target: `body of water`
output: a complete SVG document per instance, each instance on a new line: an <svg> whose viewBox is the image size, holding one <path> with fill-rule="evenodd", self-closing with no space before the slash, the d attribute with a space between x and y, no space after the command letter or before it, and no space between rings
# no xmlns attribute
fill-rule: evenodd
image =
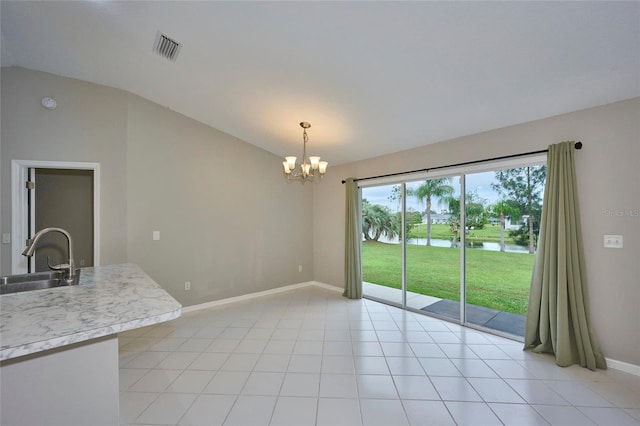
<svg viewBox="0 0 640 426"><path fill-rule="evenodd" d="M466 248L494 251L500 251L500 244L496 242L467 242ZM508 252L528 253L528 247L510 244L506 244L504 249ZM451 240L431 239L431 245L438 247L451 247ZM428 239L424 238L414 238L406 240L408 244L419 245L426 245ZM390 239L383 236L378 240L381 242L397 244L399 243L398 238Z"/></svg>

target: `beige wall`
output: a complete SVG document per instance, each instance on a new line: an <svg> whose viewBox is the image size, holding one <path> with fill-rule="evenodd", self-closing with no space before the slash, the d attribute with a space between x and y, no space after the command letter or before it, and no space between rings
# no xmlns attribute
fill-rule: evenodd
<svg viewBox="0 0 640 426"><path fill-rule="evenodd" d="M183 304L190 305L313 280L312 251L312 186L286 183L282 176L279 157L131 94L129 99L127 161L128 188L127 199L128 246L129 260L138 264ZM152 241L153 230L161 231L161 241ZM183 284L190 280L192 290L185 293ZM303 265L303 273L298 273L298 265Z"/></svg>
<svg viewBox="0 0 640 426"><path fill-rule="evenodd" d="M606 357L640 366L640 311L637 306L640 299L640 216L611 216L612 211L640 211L640 170L637 163L640 158L640 98L460 138L432 145L331 168L331 173L314 192L314 204L336 206L331 209L324 209L314 217L314 264L316 280L339 286L343 286L344 244L344 190L341 180L348 177L363 177L450 164L536 150L545 149L549 144L567 140L581 140L585 147L576 153L576 165L578 178L584 241L592 315L595 331ZM603 248L603 234L624 234L624 250Z"/></svg>
<svg viewBox="0 0 640 426"><path fill-rule="evenodd" d="M280 158L249 144L126 92L84 82L20 68L2 68L1 167L2 233L11 232L11 203L10 172L12 159L100 162L101 169L101 264L136 262L184 306L312 280L313 276L312 252L312 187L285 183L280 172ZM2 274L9 274L11 267L11 245L2 245ZM40 98L52 95L59 103L53 112L40 107ZM161 241L152 241L152 230L161 230ZM191 291L184 291L185 280L192 282ZM298 265L303 265L303 272L298 272Z"/></svg>
<svg viewBox="0 0 640 426"><path fill-rule="evenodd" d="M102 264L126 262L126 142L127 96L125 92L81 81L19 68L2 68L0 72L1 82L1 176L0 195L2 213L1 233L11 233L11 159L30 160L80 162L99 162L101 166L101 238L100 251ZM9 274L11 270L11 245L1 244L1 274ZM57 108L53 112L40 106L41 97L52 96L59 102Z"/></svg>

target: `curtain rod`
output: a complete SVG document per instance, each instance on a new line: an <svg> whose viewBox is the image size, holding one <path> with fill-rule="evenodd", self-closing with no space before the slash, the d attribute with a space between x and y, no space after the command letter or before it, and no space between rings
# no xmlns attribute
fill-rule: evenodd
<svg viewBox="0 0 640 426"><path fill-rule="evenodd" d="M354 182L373 179L397 176L421 172L427 172L447 168L477 164L493 161L508 159L538 154L547 153L548 149L542 150L510 155L503 156L480 160L477 160L442 166L439 166L422 169L387 174L354 179ZM574 146L578 150L582 149L583 145L581 141L577 141ZM343 185L347 180L342 180Z"/></svg>

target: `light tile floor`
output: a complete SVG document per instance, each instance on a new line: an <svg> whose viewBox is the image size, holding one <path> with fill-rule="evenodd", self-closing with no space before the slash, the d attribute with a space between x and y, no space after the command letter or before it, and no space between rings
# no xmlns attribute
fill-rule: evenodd
<svg viewBox="0 0 640 426"><path fill-rule="evenodd" d="M145 425L408 425L640 425L640 378L614 370L593 372L577 366L562 368L556 366L551 357L524 352L520 343L368 300L349 300L332 291L316 287L308 287L274 295L188 313L173 321L120 334L120 424Z"/></svg>
<svg viewBox="0 0 640 426"><path fill-rule="evenodd" d="M363 292L367 297L371 297L400 305L402 304L402 290L366 282L363 282ZM407 307L418 310L437 302L443 299L407 291L406 302Z"/></svg>

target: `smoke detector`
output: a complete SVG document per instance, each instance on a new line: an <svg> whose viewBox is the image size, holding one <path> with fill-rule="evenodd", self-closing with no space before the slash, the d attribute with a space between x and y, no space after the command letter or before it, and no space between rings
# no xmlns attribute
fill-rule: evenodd
<svg viewBox="0 0 640 426"><path fill-rule="evenodd" d="M41 105L45 108L51 110L55 109L57 105L57 103L54 98L48 97L43 97L41 101Z"/></svg>

